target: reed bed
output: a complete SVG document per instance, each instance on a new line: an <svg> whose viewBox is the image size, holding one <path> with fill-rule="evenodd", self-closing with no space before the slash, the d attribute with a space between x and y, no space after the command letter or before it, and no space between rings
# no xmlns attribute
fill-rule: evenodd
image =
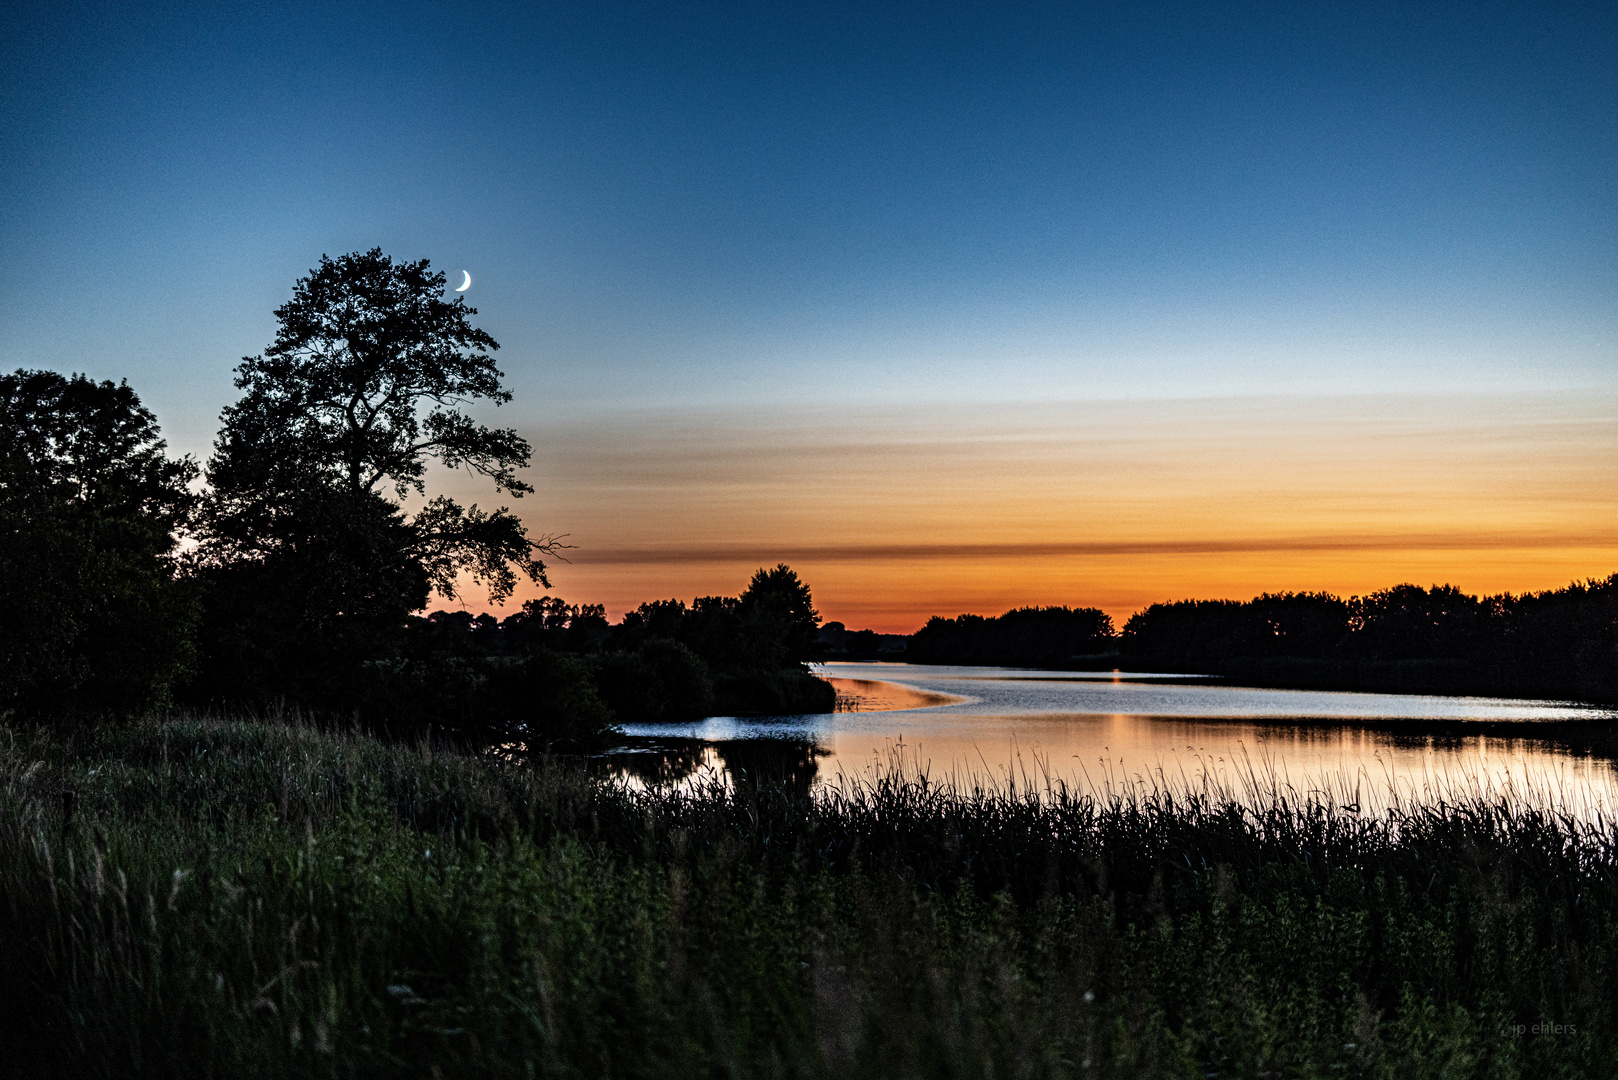
<svg viewBox="0 0 1618 1080"><path fill-rule="evenodd" d="M1298 791L1257 769L1234 787L1131 782L1079 793L1051 784L936 783L901 764L805 794L761 781L641 788L561 760L518 763L316 729L284 717L226 720L179 716L77 734L0 729L1 1068L26 1076L1200 1077L1609 1076L1617 1074L1618 835L1609 821L1559 804L1553 791L1465 789L1390 796L1373 814L1343 789Z"/></svg>

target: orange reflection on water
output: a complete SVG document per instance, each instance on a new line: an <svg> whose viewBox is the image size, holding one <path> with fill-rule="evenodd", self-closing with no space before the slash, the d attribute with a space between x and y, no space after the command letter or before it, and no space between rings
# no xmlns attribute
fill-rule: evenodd
<svg viewBox="0 0 1618 1080"><path fill-rule="evenodd" d="M966 699L955 695L919 689L888 681L822 676L833 687L837 695L837 712L897 711L935 707L960 703Z"/></svg>
<svg viewBox="0 0 1618 1080"><path fill-rule="evenodd" d="M992 717L959 715L955 733L935 726L919 737L901 734L886 738L857 732L832 732L824 742L830 753L821 764L821 783L865 782L881 771L899 768L966 791L978 788L1116 793L1145 789L1199 792L1253 804L1269 793L1327 796L1337 805L1376 811L1398 801L1413 803L1506 796L1544 805L1564 805L1584 819L1618 820L1618 769L1609 757L1559 748L1531 738L1402 736L1345 725L1321 726L1189 721L1182 718L1114 715Z"/></svg>

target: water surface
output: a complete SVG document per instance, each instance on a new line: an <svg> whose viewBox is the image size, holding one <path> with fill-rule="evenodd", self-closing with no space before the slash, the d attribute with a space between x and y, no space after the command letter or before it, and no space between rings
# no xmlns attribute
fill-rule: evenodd
<svg viewBox="0 0 1618 1080"><path fill-rule="evenodd" d="M1269 782L1304 791L1331 789L1349 803L1382 800L1395 789L1405 798L1430 799L1464 790L1529 792L1593 812L1618 805L1618 711L1570 702L1247 688L1197 676L840 662L816 669L836 685L845 711L819 715L753 718L713 717L691 724L626 726L625 767L649 782L772 774L804 787L856 779L898 764L945 782L1096 789L1145 782L1238 791Z"/></svg>

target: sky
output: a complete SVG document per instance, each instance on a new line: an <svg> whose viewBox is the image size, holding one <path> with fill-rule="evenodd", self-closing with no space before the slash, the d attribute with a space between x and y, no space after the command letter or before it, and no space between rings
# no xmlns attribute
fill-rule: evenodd
<svg viewBox="0 0 1618 1080"><path fill-rule="evenodd" d="M7 4L0 27L0 364L129 379L178 451L207 456L236 363L274 338L273 311L322 255L373 248L472 275L476 322L496 338L514 402L479 414L532 440L535 494L511 505L535 529L575 544L553 568L554 594L619 613L645 599L739 592L755 567L788 560L807 579L826 618L903 633L931 616L1032 604L1100 605L1120 620L1152 600L1449 581L1474 592L1546 588L1618 570L1618 14L1612 4L421 4ZM463 475L440 476L444 489L489 507L504 501Z"/></svg>

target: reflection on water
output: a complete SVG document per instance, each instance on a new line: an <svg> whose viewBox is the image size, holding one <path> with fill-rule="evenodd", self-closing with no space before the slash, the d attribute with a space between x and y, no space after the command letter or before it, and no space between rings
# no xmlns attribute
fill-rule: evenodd
<svg viewBox="0 0 1618 1080"><path fill-rule="evenodd" d="M787 739L742 739L716 744L715 748L731 781L739 786L761 783L775 783L805 793L812 787L818 775L818 759L826 752L813 742Z"/></svg>
<svg viewBox="0 0 1618 1080"><path fill-rule="evenodd" d="M1610 815L1618 803L1618 711L1569 703L1256 689L1215 684L1196 677L835 663L823 669L857 710L810 716L751 718L715 717L687 725L630 725L626 747L614 759L626 773L647 784L677 783L703 775L745 784L770 776L800 787L868 778L873 770L900 765L944 782L1040 788L1057 785L1090 790L1148 783L1235 792L1274 784L1301 792L1331 789L1347 806L1399 797L1424 801L1460 791L1511 791Z"/></svg>
<svg viewBox="0 0 1618 1080"><path fill-rule="evenodd" d="M1057 714L1132 715L1246 719L1271 718L1387 720L1519 720L1523 721L1613 719L1618 712L1569 703L1469 697L1264 689L1228 685L1205 677L1135 673L1053 672L1018 669L866 663L824 664L823 673L832 677L892 681L921 692L959 695L964 701L950 711L1002 715Z"/></svg>
<svg viewBox="0 0 1618 1080"><path fill-rule="evenodd" d="M902 711L963 703L967 699L959 695L928 691L886 680L860 679L826 675L826 680L835 688L838 712Z"/></svg>
<svg viewBox="0 0 1618 1080"><path fill-rule="evenodd" d="M647 786L661 786L682 782L705 770L711 771L719 766L713 744L694 739L635 739L613 752L601 756L606 763Z"/></svg>
<svg viewBox="0 0 1618 1080"><path fill-rule="evenodd" d="M799 793L810 791L819 776L818 760L828 752L814 741L788 738L744 738L716 741L685 737L631 737L621 746L601 757L609 766L645 786L652 787L720 779L741 789L758 784L782 785Z"/></svg>

